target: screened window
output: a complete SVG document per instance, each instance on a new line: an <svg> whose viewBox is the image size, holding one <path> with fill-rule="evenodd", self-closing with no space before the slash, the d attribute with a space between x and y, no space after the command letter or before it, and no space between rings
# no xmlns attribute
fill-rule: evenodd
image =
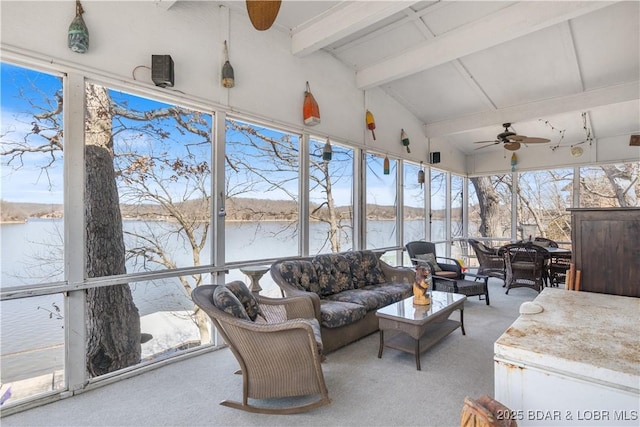
<svg viewBox="0 0 640 427"><path fill-rule="evenodd" d="M299 183L300 155L299 151L300 135L264 127L256 124L228 118L226 122L226 163L225 170L226 186L224 195L226 212L225 239L226 262L293 256L298 255Z"/></svg>
<svg viewBox="0 0 640 427"><path fill-rule="evenodd" d="M64 279L63 138L62 77L9 64L1 63L0 151L2 182L0 189L1 285L3 291L22 285L46 285ZM61 293L34 297L6 300L0 302L0 385L0 396L10 393L9 402L64 388L64 315L64 298ZM31 386L36 381L40 386Z"/></svg>
<svg viewBox="0 0 640 427"><path fill-rule="evenodd" d="M517 230L519 239L526 239L530 236L534 237L539 236L544 237L557 241L571 241L571 217L567 209L571 207L573 174L573 169L557 169L556 170L525 172L518 174L519 183L518 188L518 221Z"/></svg>
<svg viewBox="0 0 640 427"><path fill-rule="evenodd" d="M212 116L206 113L141 97L95 84L86 84L85 146L85 191L86 275L93 278L197 266L211 263L209 238L211 185L211 166ZM202 316L196 317L190 297L191 290L206 280L200 273L169 278L134 282L123 279L122 283L87 290L87 370L90 376L102 375L146 361L161 358L172 352L208 341L208 320ZM118 357L113 357L114 348L119 348Z"/></svg>
<svg viewBox="0 0 640 427"><path fill-rule="evenodd" d="M615 164L580 168L580 207L636 207L640 206L640 183L639 174L640 162L630 162L632 163Z"/></svg>
<svg viewBox="0 0 640 427"><path fill-rule="evenodd" d="M325 252L339 252L348 250L353 248L353 170L354 150L331 142L331 160L323 160L323 151L328 151L327 141L311 139L310 144L309 196L310 210L309 226L310 232L309 253L314 254Z"/></svg>
<svg viewBox="0 0 640 427"><path fill-rule="evenodd" d="M396 246L396 240L397 196L396 192L397 184L397 161L372 154L366 154L366 249L372 249Z"/></svg>
<svg viewBox="0 0 640 427"><path fill-rule="evenodd" d="M403 190L404 190L403 198L404 202L403 213L404 234L403 239L403 244L412 241L424 239L426 235L425 226L425 218L426 214L425 205L425 180L419 183L419 172L426 173L422 165L417 165L406 162L404 164L404 176L403 180L404 184Z"/></svg>

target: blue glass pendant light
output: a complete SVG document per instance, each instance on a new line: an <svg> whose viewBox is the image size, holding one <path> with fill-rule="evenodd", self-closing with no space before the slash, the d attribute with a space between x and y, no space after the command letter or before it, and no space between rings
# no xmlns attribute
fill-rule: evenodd
<svg viewBox="0 0 640 427"><path fill-rule="evenodd" d="M68 46L73 52L82 53L87 53L89 46L89 33L82 17L84 11L80 2L80 0L76 0L76 15L69 27L68 32Z"/></svg>

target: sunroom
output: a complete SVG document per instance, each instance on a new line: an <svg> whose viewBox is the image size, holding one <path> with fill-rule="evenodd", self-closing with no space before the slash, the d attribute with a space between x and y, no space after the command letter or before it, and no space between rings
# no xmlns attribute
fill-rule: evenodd
<svg viewBox="0 0 640 427"><path fill-rule="evenodd" d="M242 280L249 284L248 267L266 267L279 258L364 249L377 250L390 265L411 265L403 246L414 239L436 242L438 254L458 259L473 270L477 261L465 241L472 237L499 245L531 236L548 237L571 249L571 207L640 207L640 3L632 2L283 1L271 28L259 30L252 25L244 1L84 1L4 1L0 2L2 74L2 233L1 320L2 412L5 416L152 371L159 375L175 361L202 357L224 346L205 316L196 314L189 294L196 285ZM139 344L129 359L111 363L91 337L102 335L139 337ZM538 295L525 289L492 302L510 307L503 330L517 317L517 305ZM98 308L106 296L115 293L130 306L129 315L116 320ZM70 45L70 31L81 16L88 36L88 50ZM257 279L263 295L279 297L280 291L267 272ZM315 122L304 115L308 93L319 106ZM502 294L501 283L491 278L492 291ZM400 426L413 422L410 418L394 418ZM482 344L490 351L496 336ZM451 402L458 414L462 400Z"/></svg>

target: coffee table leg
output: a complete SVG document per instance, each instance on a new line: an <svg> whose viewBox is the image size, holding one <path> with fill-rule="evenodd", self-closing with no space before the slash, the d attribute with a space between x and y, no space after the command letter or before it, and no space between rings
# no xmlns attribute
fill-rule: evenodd
<svg viewBox="0 0 640 427"><path fill-rule="evenodd" d="M415 352L416 364L417 370L421 371L420 352L420 339L416 340Z"/></svg>
<svg viewBox="0 0 640 427"><path fill-rule="evenodd" d="M383 330L380 330L379 332L379 336L380 340L379 347L378 358L381 358L384 346L384 335Z"/></svg>
<svg viewBox="0 0 640 427"><path fill-rule="evenodd" d="M466 335L466 333L464 327L463 309L460 309L460 318L462 334L465 335Z"/></svg>

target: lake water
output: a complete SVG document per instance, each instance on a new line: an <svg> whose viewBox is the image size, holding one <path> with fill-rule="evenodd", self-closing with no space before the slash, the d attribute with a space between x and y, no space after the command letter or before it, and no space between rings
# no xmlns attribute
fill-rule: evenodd
<svg viewBox="0 0 640 427"><path fill-rule="evenodd" d="M1 378L4 383L51 372L64 366L64 303L62 294L3 301L0 305ZM62 248L60 244L63 233L61 220L30 219L26 224L0 224L1 248L1 282L3 288L24 284L30 284L62 280ZM228 222L226 226L226 258L228 262L289 256L296 256L298 248L295 230L290 234L282 232L283 222L240 223ZM141 317L160 312L192 310L193 305L177 278L131 283L133 296ZM376 248L393 246L395 241L395 223L391 221L371 221L367 223L369 246ZM167 242L179 267L193 266L193 262L189 253L178 239ZM310 226L311 253L318 253L325 241L326 225L313 222ZM279 290L267 273L260 282L266 296L279 296ZM124 231L132 231L149 226L150 222L124 221ZM244 280L248 285L248 279L238 270L230 270L226 280ZM208 260L210 255L208 242L200 260ZM344 240L342 250L351 249L351 241ZM418 221L406 226L421 229ZM127 265L128 273L136 270L133 265ZM163 223L151 223L151 227L163 227ZM277 238L273 236L280 231Z"/></svg>

